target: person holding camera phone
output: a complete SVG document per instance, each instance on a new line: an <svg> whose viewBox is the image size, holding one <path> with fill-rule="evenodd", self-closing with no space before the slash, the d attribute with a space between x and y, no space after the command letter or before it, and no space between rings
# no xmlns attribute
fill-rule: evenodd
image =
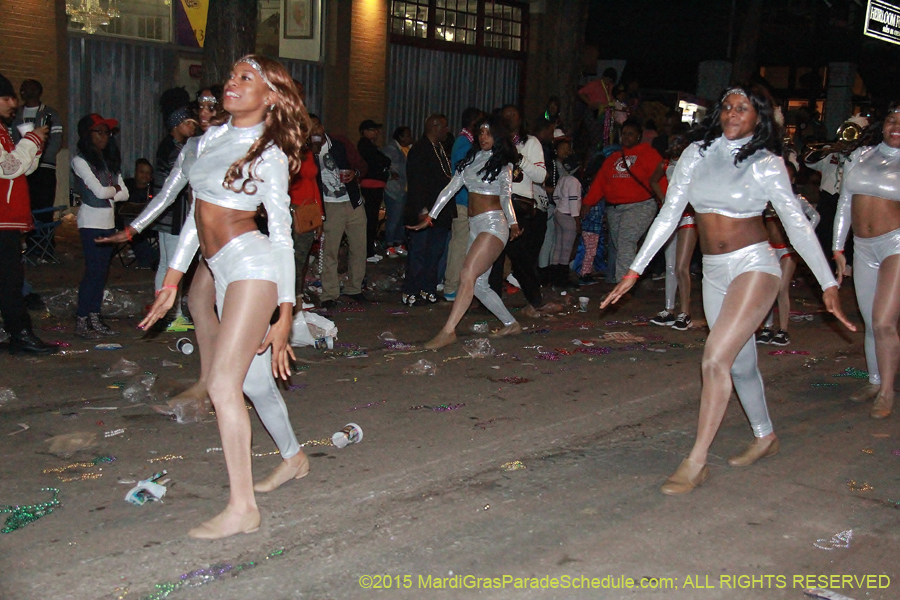
<svg viewBox="0 0 900 600"><path fill-rule="evenodd" d="M41 127L47 127L49 132L46 144L40 157L38 168L27 177L32 211L54 206L56 194L56 161L57 155L62 146L62 136L63 132L62 121L55 109L44 104L41 100L43 89L39 80L27 79L22 82L19 92L22 102L17 111L13 121L13 139L17 143L31 130ZM54 215L49 212L36 216L41 222L52 222Z"/></svg>

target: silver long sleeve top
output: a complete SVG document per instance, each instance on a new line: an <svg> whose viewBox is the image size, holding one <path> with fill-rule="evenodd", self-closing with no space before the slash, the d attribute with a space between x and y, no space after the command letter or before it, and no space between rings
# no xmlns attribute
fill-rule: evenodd
<svg viewBox="0 0 900 600"><path fill-rule="evenodd" d="M834 224L833 250L842 251L851 226L851 201L854 194L867 195L900 202L900 149L891 148L882 142L880 145L859 148L853 152L844 166L844 176Z"/></svg>
<svg viewBox="0 0 900 600"><path fill-rule="evenodd" d="M800 204L805 215L809 221L812 228L816 228L821 219L820 215L802 194L796 194L795 196ZM777 218L777 214L770 202L767 206L764 215L767 220Z"/></svg>
<svg viewBox="0 0 900 600"><path fill-rule="evenodd" d="M223 185L225 174L230 166L245 155L263 132L263 123L247 128L235 128L230 121L224 125L210 128L198 141L196 160L187 176L197 201L201 200L226 208L248 211L255 210L260 203L265 207L268 219L269 238L272 245L273 260L278 266L278 302L295 304L295 272L293 242L291 234L292 219L289 208L289 161L281 149L271 146L265 150L254 168L256 179L247 186L257 191L253 195L233 191ZM180 235L178 247L168 267L185 273L199 247L199 239L194 214L197 202L195 201ZM240 181L235 181L235 187L240 188Z"/></svg>
<svg viewBox="0 0 900 600"><path fill-rule="evenodd" d="M442 210L464 185L470 193L499 196L501 206L510 227L517 224L515 213L512 206L512 166L508 164L504 167L493 181L486 181L483 174L478 173L484 167L492 155L491 151L481 151L477 153L471 163L461 172L457 171L446 187L442 190L429 214L435 220Z"/></svg>
<svg viewBox="0 0 900 600"><path fill-rule="evenodd" d="M729 140L721 136L701 153L699 142L690 145L679 158L675 172L668 188L665 203L647 234L645 242L631 266L634 271L642 273L652 258L674 232L688 202L698 214L714 213L737 219L761 217L767 202L771 202L783 225L791 243L813 272L823 289L837 285L802 207L792 191L783 159L766 150L760 150L735 166L734 155L751 139Z"/></svg>
<svg viewBox="0 0 900 600"><path fill-rule="evenodd" d="M180 192L188 183L191 169L197 158L197 150L201 137L194 137L187 141L181 151L172 169L163 186L147 205L137 218L131 223L131 227L140 233L162 215L165 210L174 203Z"/></svg>

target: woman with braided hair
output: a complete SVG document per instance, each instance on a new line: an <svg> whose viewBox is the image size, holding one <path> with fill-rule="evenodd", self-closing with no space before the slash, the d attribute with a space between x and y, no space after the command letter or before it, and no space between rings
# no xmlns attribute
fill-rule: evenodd
<svg viewBox="0 0 900 600"><path fill-rule="evenodd" d="M291 78L279 63L253 54L237 61L226 84L223 105L232 117L225 125L210 128L198 143L197 158L188 177L196 200L156 301L139 327L148 328L173 305L176 287L199 247L213 276L220 322L207 385L216 412L230 484L230 501L222 513L187 532L191 538L216 539L240 533L251 533L259 529L260 515L255 499L251 468L250 423L242 395L246 393L280 451L283 463L262 483L268 490L308 473L309 465L294 435L275 377L287 379L292 351L288 345L294 301L294 264L288 189L291 175L299 171L300 150L309 131L309 118ZM258 231L254 218L261 203L268 214L269 237ZM269 328L270 317L278 306L279 320Z"/></svg>

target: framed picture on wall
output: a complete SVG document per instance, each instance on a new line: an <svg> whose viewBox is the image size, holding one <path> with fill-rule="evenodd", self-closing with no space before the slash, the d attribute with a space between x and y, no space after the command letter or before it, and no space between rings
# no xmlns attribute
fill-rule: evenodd
<svg viewBox="0 0 900 600"><path fill-rule="evenodd" d="M283 5L284 39L312 39L314 36L314 0L284 0Z"/></svg>

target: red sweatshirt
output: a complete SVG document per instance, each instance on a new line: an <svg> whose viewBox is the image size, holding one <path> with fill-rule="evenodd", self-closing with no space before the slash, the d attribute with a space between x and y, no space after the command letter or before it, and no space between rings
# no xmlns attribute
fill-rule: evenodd
<svg viewBox="0 0 900 600"><path fill-rule="evenodd" d="M0 122L0 230L13 230L28 231L33 229L33 221L31 212L29 191L26 176L37 168L42 148L41 139L35 134L30 132L23 137L17 146L13 141L5 125Z"/></svg>
<svg viewBox="0 0 900 600"><path fill-rule="evenodd" d="M662 159L658 152L647 143L640 143L633 147L614 152L604 162L582 203L585 207L595 205L604 197L609 204L627 204L640 202L651 198L649 179ZM623 151L631 172L625 169L623 162ZM636 178L644 185L637 183Z"/></svg>

